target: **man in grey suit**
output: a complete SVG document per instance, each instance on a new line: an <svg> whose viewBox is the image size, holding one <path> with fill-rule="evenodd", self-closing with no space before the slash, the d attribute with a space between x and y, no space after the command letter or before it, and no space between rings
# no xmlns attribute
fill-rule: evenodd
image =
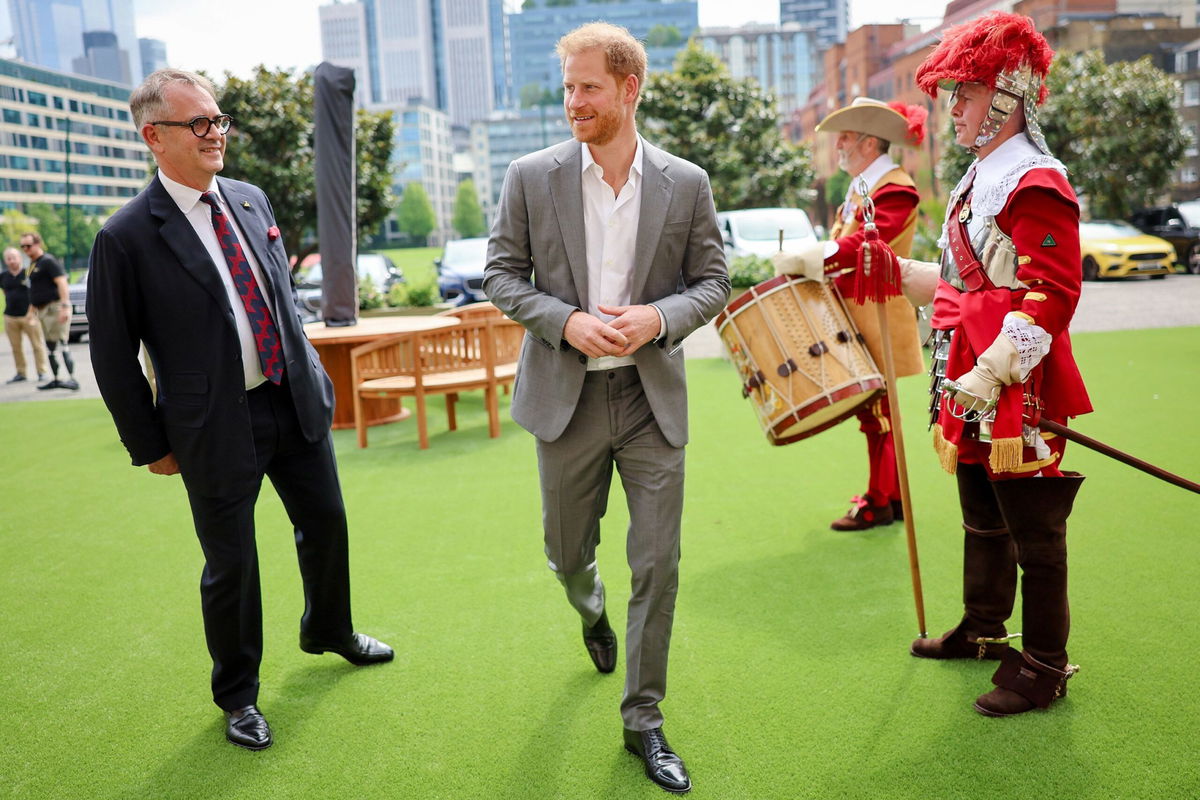
<svg viewBox="0 0 1200 800"><path fill-rule="evenodd" d="M665 695L667 660L677 586L687 420L687 398L681 341L721 311L730 287L707 174L698 167L655 148L638 135L634 116L646 70L646 51L624 28L593 22L565 35L556 46L563 67L564 107L575 139L518 159L509 167L489 245L484 287L492 302L527 329L512 401L513 418L537 438L546 554L572 605L582 617L584 645L599 672L614 670L618 644L605 613L605 594L594 556L615 462L631 513L626 549L632 573L632 592L628 606L625 691L621 707L626 748L643 759L648 778L669 791L686 792L692 787L687 769L663 738L660 702Z"/></svg>

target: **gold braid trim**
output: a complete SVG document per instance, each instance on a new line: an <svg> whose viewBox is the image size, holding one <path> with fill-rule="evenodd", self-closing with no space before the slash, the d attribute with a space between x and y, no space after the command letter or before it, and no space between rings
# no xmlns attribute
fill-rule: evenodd
<svg viewBox="0 0 1200 800"><path fill-rule="evenodd" d="M870 410L872 414L876 419L880 428L880 433L887 433L891 432L891 426L889 417L883 413L883 403L881 399L877 399L872 402Z"/></svg>
<svg viewBox="0 0 1200 800"><path fill-rule="evenodd" d="M933 429L933 446L942 467L948 474L955 474L957 466L957 446L949 441L944 436L941 424L934 424Z"/></svg>
<svg viewBox="0 0 1200 800"><path fill-rule="evenodd" d="M992 439L989 461L993 472L1010 472L1017 471L1021 466L1024 443L1021 437L1011 437L1013 438Z"/></svg>

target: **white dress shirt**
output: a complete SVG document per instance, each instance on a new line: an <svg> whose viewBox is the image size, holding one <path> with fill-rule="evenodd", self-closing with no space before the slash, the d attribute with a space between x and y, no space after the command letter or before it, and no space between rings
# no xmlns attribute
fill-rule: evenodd
<svg viewBox="0 0 1200 800"><path fill-rule="evenodd" d="M211 207L200 200L202 192L172 180L160 169L157 174L159 179L195 231L213 263L227 293L241 347L241 354L246 390L255 388L266 380L262 372L253 332L240 295L235 285L212 223ZM273 320L276 316L262 271L237 222L219 188L215 176L207 190L216 193L222 210L243 247L242 252L253 273Z"/></svg>
<svg viewBox="0 0 1200 800"><path fill-rule="evenodd" d="M604 170L594 159L587 144L582 144L582 188L584 211L585 245L588 270L588 313L607 322L614 317L600 313L598 305L625 306L631 303L635 253L641 202L643 146L639 135L632 164L626 182L615 195L612 187L604 181ZM587 370L591 371L631 365L635 362L632 356L588 358Z"/></svg>

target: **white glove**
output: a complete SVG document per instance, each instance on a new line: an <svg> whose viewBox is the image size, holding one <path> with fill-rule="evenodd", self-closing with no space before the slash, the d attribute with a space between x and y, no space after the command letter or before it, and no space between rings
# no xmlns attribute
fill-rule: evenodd
<svg viewBox="0 0 1200 800"><path fill-rule="evenodd" d="M795 252L778 251L772 255L772 261L777 275L801 275L810 280L819 281L824 280L825 242L812 242L800 246Z"/></svg>
<svg viewBox="0 0 1200 800"><path fill-rule="evenodd" d="M901 284L902 292L912 305L916 307L927 305L933 301L940 276L940 265L930 262L921 261L900 257Z"/></svg>
<svg viewBox="0 0 1200 800"><path fill-rule="evenodd" d="M976 364L970 372L966 373L954 381L965 391L956 392L953 401L967 410L982 413L997 399L1002 385L1008 385L1020 381L1020 361L1017 349L1006 335L1000 334L996 339L977 359Z"/></svg>

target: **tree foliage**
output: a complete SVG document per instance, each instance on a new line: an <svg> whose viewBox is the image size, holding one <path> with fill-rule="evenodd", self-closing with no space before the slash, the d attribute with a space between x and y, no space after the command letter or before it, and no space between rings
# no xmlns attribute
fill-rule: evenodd
<svg viewBox="0 0 1200 800"><path fill-rule="evenodd" d="M397 223L402 232L423 243L436 226L436 216L431 202L422 184L418 181L411 181L404 189L403 196L396 213Z"/></svg>
<svg viewBox="0 0 1200 800"><path fill-rule="evenodd" d="M647 138L673 154L697 164L709 173L717 209L803 205L814 176L809 148L792 144L782 138L775 99L752 80L734 80L720 60L693 41L677 56L673 72L650 75L642 94L641 113Z"/></svg>
<svg viewBox="0 0 1200 800"><path fill-rule="evenodd" d="M294 75L289 70L272 70L260 65L249 80L226 73L224 83L218 87L218 105L236 120L229 136L223 175L258 185L269 197L288 252L297 256L297 263L316 249L316 196L314 150L314 84L311 72ZM392 211L393 201L390 164L394 128L389 114L358 110L356 120L357 233L360 239L373 233ZM302 252L301 242L308 238L315 241Z"/></svg>
<svg viewBox="0 0 1200 800"><path fill-rule="evenodd" d="M684 37L679 28L673 25L657 24L650 28L645 38L645 45L648 47L664 47L675 46L683 43Z"/></svg>
<svg viewBox="0 0 1200 800"><path fill-rule="evenodd" d="M473 180L468 179L461 182L458 186L454 203L452 226L462 237L469 238L481 236L486 230L485 222L482 210L478 200L477 193Z"/></svg>
<svg viewBox="0 0 1200 800"><path fill-rule="evenodd" d="M1170 183L1172 171L1180 164L1187 141L1175 103L1178 91L1174 81L1145 57L1137 61L1105 64L1101 52L1089 51L1057 57L1046 80L1050 96L1037 113L1050 151L1067 166L1069 180L1087 204L1092 218L1124 219L1139 206L1151 205ZM939 168L939 181L948 191L965 172L974 157L954 143L952 124L948 121L942 135L946 144Z"/></svg>

